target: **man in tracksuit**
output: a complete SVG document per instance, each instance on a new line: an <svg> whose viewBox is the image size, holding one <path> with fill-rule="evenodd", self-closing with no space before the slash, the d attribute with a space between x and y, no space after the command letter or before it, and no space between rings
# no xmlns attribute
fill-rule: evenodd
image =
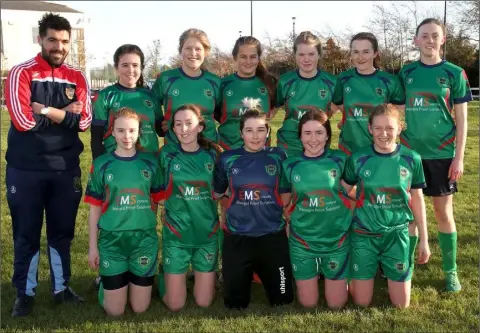
<svg viewBox="0 0 480 333"><path fill-rule="evenodd" d="M70 247L74 234L76 216L82 194L81 171L79 165L79 157L83 149L78 132L87 130L91 122L91 104L88 84L82 72L63 63L70 49L71 26L65 18L50 13L44 15L39 24L39 34L38 41L42 51L34 58L12 68L8 75L5 88L7 107L11 118L6 155L7 166L6 173L7 199L12 219L14 250L14 272L12 281L17 291L17 296L11 314L15 317L27 315L31 309L37 284L41 230L43 222L43 214L46 214L48 254L53 295L56 303L69 302L81 304L84 300L69 287L70 271Z"/></svg>

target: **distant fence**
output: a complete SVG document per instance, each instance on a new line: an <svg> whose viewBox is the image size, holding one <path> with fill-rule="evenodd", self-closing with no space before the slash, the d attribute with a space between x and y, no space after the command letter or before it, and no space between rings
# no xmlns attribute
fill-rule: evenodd
<svg viewBox="0 0 480 333"><path fill-rule="evenodd" d="M102 79L91 79L90 82L90 88L95 90L102 89L113 84L110 81Z"/></svg>
<svg viewBox="0 0 480 333"><path fill-rule="evenodd" d="M472 93L473 100L480 100L479 87L475 87L477 88L470 88Z"/></svg>

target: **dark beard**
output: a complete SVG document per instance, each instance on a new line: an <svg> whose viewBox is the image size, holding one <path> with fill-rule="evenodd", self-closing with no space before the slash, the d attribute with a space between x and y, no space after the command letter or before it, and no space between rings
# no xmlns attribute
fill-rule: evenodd
<svg viewBox="0 0 480 333"><path fill-rule="evenodd" d="M60 67L63 63L65 60L68 53L65 54L61 60L57 61L53 59L53 56L52 56L45 50L43 46L42 47L41 54L43 59L48 62L50 66L55 67Z"/></svg>

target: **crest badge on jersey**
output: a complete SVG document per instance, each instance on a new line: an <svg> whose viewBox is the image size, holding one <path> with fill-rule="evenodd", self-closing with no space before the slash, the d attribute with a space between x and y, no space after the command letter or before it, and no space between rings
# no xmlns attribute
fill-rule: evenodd
<svg viewBox="0 0 480 333"><path fill-rule="evenodd" d="M211 163L205 163L205 167L207 171L211 173L213 170L213 164Z"/></svg>
<svg viewBox="0 0 480 333"><path fill-rule="evenodd" d="M406 168L402 167L400 169L400 175L402 179L406 179L408 176L408 170Z"/></svg>
<svg viewBox="0 0 480 333"><path fill-rule="evenodd" d="M145 170L141 170L141 175L144 179L148 181L149 179L150 181L151 176L151 172L149 170L143 169Z"/></svg>
<svg viewBox="0 0 480 333"><path fill-rule="evenodd" d="M65 88L65 95L66 95L68 99L72 100L74 98L75 92L75 88L70 87L66 87L68 88Z"/></svg>
<svg viewBox="0 0 480 333"><path fill-rule="evenodd" d="M152 101L148 100L145 100L144 103L147 107L152 107L153 105Z"/></svg>
<svg viewBox="0 0 480 333"><path fill-rule="evenodd" d="M276 165L269 165L265 166L265 169L268 175L272 176L275 175L277 169Z"/></svg>
<svg viewBox="0 0 480 333"><path fill-rule="evenodd" d="M329 172L330 177L332 178L336 178L337 176L337 170L335 169L331 169Z"/></svg>
<svg viewBox="0 0 480 333"><path fill-rule="evenodd" d="M444 77L439 77L438 79L437 77L437 82L438 82L440 86L442 86L446 85L447 81L448 80Z"/></svg>
<svg viewBox="0 0 480 333"><path fill-rule="evenodd" d="M383 96L383 92L384 92L382 88L376 88L376 94L379 96Z"/></svg>
<svg viewBox="0 0 480 333"><path fill-rule="evenodd" d="M262 95L266 95L267 93L267 89L264 87L260 87L259 89L258 87L258 92Z"/></svg>
<svg viewBox="0 0 480 333"><path fill-rule="evenodd" d="M320 88L319 93L320 98L325 99L327 96L327 91L323 89L321 89Z"/></svg>
<svg viewBox="0 0 480 333"><path fill-rule="evenodd" d="M204 92L205 96L209 98L213 97L213 92L209 89L205 89Z"/></svg>

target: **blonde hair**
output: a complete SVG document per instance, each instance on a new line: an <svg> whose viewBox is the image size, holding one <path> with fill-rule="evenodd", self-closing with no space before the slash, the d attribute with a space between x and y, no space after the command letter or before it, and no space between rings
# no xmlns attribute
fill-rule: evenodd
<svg viewBox="0 0 480 333"><path fill-rule="evenodd" d="M196 39L201 43L205 50L205 55L208 56L211 50L211 44L206 33L203 31L199 29L194 28L190 28L182 33L179 39L179 46L178 51L180 54L182 50L185 43L187 39L191 38L195 38Z"/></svg>
<svg viewBox="0 0 480 333"><path fill-rule="evenodd" d="M309 31L302 31L296 38L294 42L293 49L294 53L296 53L299 45L302 44L306 44L314 46L317 50L320 57L322 53L322 48L320 38L311 32Z"/></svg>
<svg viewBox="0 0 480 333"><path fill-rule="evenodd" d="M402 131L406 129L406 126L404 112L396 107L396 106L390 103L386 103L388 104L381 104L376 106L372 111L369 116L368 120L370 125L374 124L373 123L374 118L378 116L385 115L394 117L398 119L399 125Z"/></svg>

